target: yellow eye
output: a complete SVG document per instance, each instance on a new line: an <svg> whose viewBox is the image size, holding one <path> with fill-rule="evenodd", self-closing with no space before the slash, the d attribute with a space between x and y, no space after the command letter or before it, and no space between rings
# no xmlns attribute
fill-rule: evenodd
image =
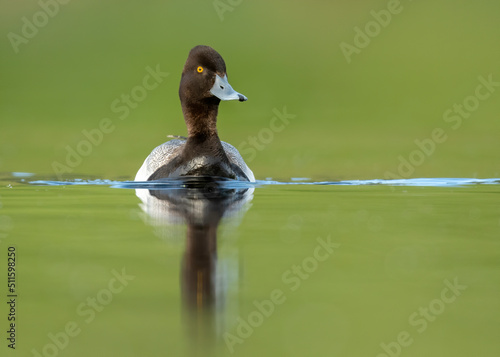
<svg viewBox="0 0 500 357"><path fill-rule="evenodd" d="M201 73L205 70L204 69L202 66L198 66L197 68L197 72L200 73Z"/></svg>

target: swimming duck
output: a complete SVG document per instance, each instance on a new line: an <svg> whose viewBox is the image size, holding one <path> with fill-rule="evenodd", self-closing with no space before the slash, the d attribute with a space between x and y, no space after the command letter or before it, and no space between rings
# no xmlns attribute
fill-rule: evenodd
<svg viewBox="0 0 500 357"><path fill-rule="evenodd" d="M221 100L231 100L246 101L247 97L235 91L228 82L225 63L221 55L209 46L200 46L191 49L183 69L179 89L179 93L184 119L186 123L188 134L187 138L177 137L155 148L145 160L142 166L137 173L134 181L146 181L164 178L175 178L183 176L215 176L254 182L254 176L235 147L219 139L216 126L218 109Z"/></svg>

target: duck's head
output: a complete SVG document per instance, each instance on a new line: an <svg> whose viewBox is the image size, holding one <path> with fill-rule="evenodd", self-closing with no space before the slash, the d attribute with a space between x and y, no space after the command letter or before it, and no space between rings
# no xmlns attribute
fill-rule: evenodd
<svg viewBox="0 0 500 357"><path fill-rule="evenodd" d="M185 105L208 102L217 104L222 100L233 100L246 101L247 97L235 91L228 82L225 63L221 55L212 48L208 46L199 45L195 47L190 51L183 70L179 90L179 95L181 102Z"/></svg>

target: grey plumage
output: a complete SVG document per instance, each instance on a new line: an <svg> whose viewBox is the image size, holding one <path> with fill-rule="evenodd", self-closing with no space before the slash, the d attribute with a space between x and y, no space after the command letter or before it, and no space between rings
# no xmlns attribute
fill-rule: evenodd
<svg viewBox="0 0 500 357"><path fill-rule="evenodd" d="M160 145L154 149L146 159L135 177L135 181L147 181L150 176L159 168L180 154L186 141L184 140L174 139ZM223 141L221 141L224 150L230 162L239 167L245 174L248 178L250 182L255 182L255 178L253 173L246 164L236 148L230 144Z"/></svg>

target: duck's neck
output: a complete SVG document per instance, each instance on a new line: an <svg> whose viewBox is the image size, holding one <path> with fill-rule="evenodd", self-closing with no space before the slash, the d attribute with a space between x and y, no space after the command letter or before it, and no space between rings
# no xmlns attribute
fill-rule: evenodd
<svg viewBox="0 0 500 357"><path fill-rule="evenodd" d="M202 101L187 103L182 103L182 109L188 132L188 137L184 151L194 154L198 154L198 152L205 152L209 151L213 154L225 157L224 151L218 135L216 126L217 122L218 107L220 100L217 98L208 98Z"/></svg>

